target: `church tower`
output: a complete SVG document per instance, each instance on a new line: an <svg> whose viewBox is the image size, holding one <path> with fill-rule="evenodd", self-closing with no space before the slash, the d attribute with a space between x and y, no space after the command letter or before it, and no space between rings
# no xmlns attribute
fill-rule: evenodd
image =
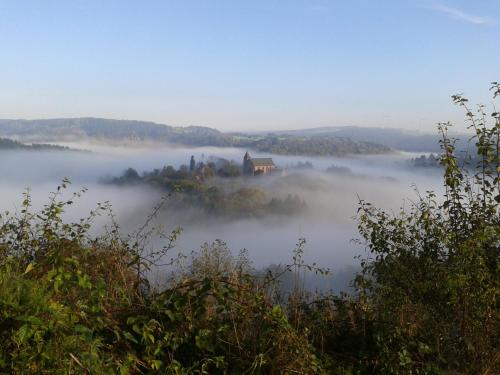
<svg viewBox="0 0 500 375"><path fill-rule="evenodd" d="M243 174L249 175L247 174L253 174L251 163L251 158L248 152L249 151L247 151L244 156L243 161Z"/></svg>

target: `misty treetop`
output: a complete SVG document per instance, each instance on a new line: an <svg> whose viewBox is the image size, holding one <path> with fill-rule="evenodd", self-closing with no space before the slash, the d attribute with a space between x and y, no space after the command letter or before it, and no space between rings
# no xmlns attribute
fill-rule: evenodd
<svg viewBox="0 0 500 375"><path fill-rule="evenodd" d="M20 142L5 138L0 138L0 151L7 150L12 150L35 151L74 151L68 147L55 145L47 144L41 144L37 143L29 144L25 144Z"/></svg>
<svg viewBox="0 0 500 375"><path fill-rule="evenodd" d="M166 192L169 198L167 207L176 210L182 210L186 208L196 208L201 209L208 214L226 218L261 217L270 214L289 215L303 212L307 207L305 201L296 195L288 194L282 197L269 197L265 190L260 187L250 186L248 178L242 177L242 166L222 158L213 158L213 161L195 163L195 157L191 157L189 169L185 164L177 168L169 166L140 174L132 168L127 169L121 176L110 179L104 182L121 185L145 184ZM231 179L232 183L230 187L222 183L221 179Z"/></svg>
<svg viewBox="0 0 500 375"><path fill-rule="evenodd" d="M439 156L437 156L431 153L432 154L426 155L421 155L418 157L413 158L408 161L408 164L413 167L422 168L433 168L440 167L439 158Z"/></svg>

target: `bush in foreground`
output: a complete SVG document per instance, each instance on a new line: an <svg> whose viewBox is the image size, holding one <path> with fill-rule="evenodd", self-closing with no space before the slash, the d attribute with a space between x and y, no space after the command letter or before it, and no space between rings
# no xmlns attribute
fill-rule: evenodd
<svg viewBox="0 0 500 375"><path fill-rule="evenodd" d="M500 227L499 161L500 115L493 112L494 125L488 127L483 107L479 107L479 115L473 114L464 98L455 95L455 102L464 107L475 133L475 169L458 165L453 141L447 135L448 124L441 125L445 195L442 200L430 192L396 215L378 209L361 200L359 210L359 231L373 257L363 261L362 272L355 278L356 293L350 296L310 295L303 292L298 284L285 299L277 293L279 274L256 276L244 254L234 258L223 242L206 245L160 289L151 287L147 278L148 269L163 261L179 232L165 236L165 246L155 251L146 251L150 220L135 233L123 237L115 224L102 236L91 236L89 231L95 218L102 213L112 214L107 205L101 205L87 218L75 223L65 223L61 215L80 193L65 201L61 194L67 184L66 180L40 212L32 212L30 196L26 194L20 212L14 215L5 213L0 216L0 373L51 373L113 374L268 373L303 374L327 373L350 374L431 374L444 373L493 374L499 371L498 333L500 329L498 312ZM303 240L294 252L293 264L281 267L279 272L324 271L302 262ZM500 85L493 84L494 96L500 95Z"/></svg>

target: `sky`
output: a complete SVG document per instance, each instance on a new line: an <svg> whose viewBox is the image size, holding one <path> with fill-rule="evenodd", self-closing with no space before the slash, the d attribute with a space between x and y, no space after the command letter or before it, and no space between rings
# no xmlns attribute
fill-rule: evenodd
<svg viewBox="0 0 500 375"><path fill-rule="evenodd" d="M462 125L463 113L451 103L450 95L463 92L474 103L490 103L489 83L500 80L500 0L457 1L409 0L181 0L177 1L77 0L0 0L0 118L52 118L85 116L153 121L176 126L203 125L226 131L275 130L347 125L392 127L433 131L437 122L452 121Z"/></svg>

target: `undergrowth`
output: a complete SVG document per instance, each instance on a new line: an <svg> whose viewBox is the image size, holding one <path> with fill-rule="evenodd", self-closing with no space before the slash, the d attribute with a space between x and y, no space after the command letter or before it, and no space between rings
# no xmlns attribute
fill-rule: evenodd
<svg viewBox="0 0 500 375"><path fill-rule="evenodd" d="M453 100L464 109L473 132L474 166L459 165L454 145L447 133L449 124L441 124L444 199L438 199L433 192L427 192L408 208L396 214L386 212L360 200L358 219L361 240L370 253L353 282L355 293L348 295L318 295L307 293L298 285L284 298L279 292L279 280L282 273L327 272L316 265L303 262L304 241L300 240L293 254L293 262L263 276L252 271L247 255L233 256L223 241L205 245L160 288L150 286L147 272L165 264L176 265L175 260L166 261L180 231L159 235L165 246L151 250L148 240L156 233L151 221L161 205L136 233L122 235L108 204L98 205L89 217L68 224L62 216L84 191L78 192L68 200L64 198L69 181L65 180L40 211L33 210L30 194L26 192L19 212L0 214L0 372L24 374L303 374L435 374L439 373L492 374L499 372L499 312L498 308L500 227L499 210L499 148L500 114L493 112L493 125L489 125L483 106L473 113L464 97L454 95ZM89 234L95 219L106 214L112 224L99 236ZM500 84L494 83L492 89L495 97L500 96Z"/></svg>

